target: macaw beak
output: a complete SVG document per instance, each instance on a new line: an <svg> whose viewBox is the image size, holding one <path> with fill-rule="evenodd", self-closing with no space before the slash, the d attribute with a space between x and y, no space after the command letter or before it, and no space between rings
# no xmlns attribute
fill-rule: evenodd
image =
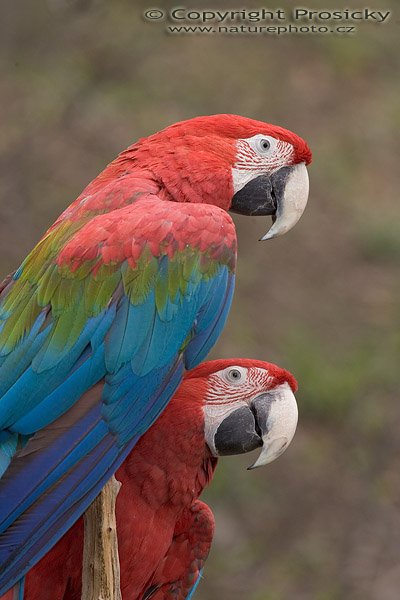
<svg viewBox="0 0 400 600"><path fill-rule="evenodd" d="M260 428L263 445L259 457L248 469L253 469L265 465L273 461L281 455L289 445L293 438L296 430L298 419L298 410L295 397L289 385L286 383L279 386L270 392L261 395L253 401L253 407L256 422Z"/></svg>
<svg viewBox="0 0 400 600"><path fill-rule="evenodd" d="M246 453L261 447L261 452L255 463L248 468L253 469L271 462L281 455L288 446L293 438L296 429L298 417L297 404L293 393L288 383L284 383L270 391L257 396L248 404L237 407L233 404L229 409L225 409L225 414L216 412L220 409L208 404L205 409L206 441L211 451L215 456L232 455Z"/></svg>
<svg viewBox="0 0 400 600"><path fill-rule="evenodd" d="M261 175L251 180L234 195L230 209L233 212L253 216L272 215L274 224L260 240L266 240L282 235L294 227L303 213L307 204L309 189L309 182L307 169L304 162L288 167L283 167L269 175Z"/></svg>

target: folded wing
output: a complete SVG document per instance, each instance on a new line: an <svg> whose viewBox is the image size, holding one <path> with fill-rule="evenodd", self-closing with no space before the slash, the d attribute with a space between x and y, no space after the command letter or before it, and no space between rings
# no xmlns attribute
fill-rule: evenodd
<svg viewBox="0 0 400 600"><path fill-rule="evenodd" d="M165 406L180 382L184 368L191 368L201 361L215 342L225 322L233 291L236 242L233 224L225 212L211 205L180 204L163 201L153 194L143 193L132 204L78 223L73 218L57 222L4 287L0 296L0 466L3 472L0 483L0 594L4 592L43 556L82 513Z"/></svg>

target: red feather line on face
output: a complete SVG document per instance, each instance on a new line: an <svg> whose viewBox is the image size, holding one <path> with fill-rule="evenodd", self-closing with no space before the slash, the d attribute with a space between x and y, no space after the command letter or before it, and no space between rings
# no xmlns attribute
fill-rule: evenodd
<svg viewBox="0 0 400 600"><path fill-rule="evenodd" d="M272 378L272 383L271 387L275 387L284 383L288 383L294 394L298 388L297 382L293 375L288 371L274 364L259 360L238 358L228 359L220 359L203 363L186 373L184 379L200 379L204 380L212 374L229 367L240 366L248 369L257 368L268 371L268 376Z"/></svg>
<svg viewBox="0 0 400 600"><path fill-rule="evenodd" d="M294 150L292 145L286 142L279 140L277 144L276 152L270 157L262 157L258 155L246 140L239 140L237 144L237 157L234 167L243 171L258 171L261 173L265 172L266 168L270 172L286 165L292 164L294 157Z"/></svg>
<svg viewBox="0 0 400 600"><path fill-rule="evenodd" d="M208 379L207 401L215 405L225 405L234 404L238 402L250 402L258 394L272 390L282 383L281 377L276 378L269 370L252 367L247 370L247 379L240 385L235 386L221 378L217 373L211 374Z"/></svg>

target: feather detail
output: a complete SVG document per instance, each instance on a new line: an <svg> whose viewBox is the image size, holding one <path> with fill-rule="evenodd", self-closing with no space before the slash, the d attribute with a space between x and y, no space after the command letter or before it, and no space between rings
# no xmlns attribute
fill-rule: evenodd
<svg viewBox="0 0 400 600"><path fill-rule="evenodd" d="M233 223L224 211L209 205L175 205L143 192L133 204L90 218L76 215L57 222L28 257L0 297L1 328L0 333L0 423L9 433L2 449L3 461L10 463L0 481L0 561L4 567L0 576L0 594L16 582L43 554L84 510L135 443L160 414L181 380L184 362L193 364L208 352L222 328L230 304L236 248ZM196 223L201 223L202 233L196 232Z"/></svg>

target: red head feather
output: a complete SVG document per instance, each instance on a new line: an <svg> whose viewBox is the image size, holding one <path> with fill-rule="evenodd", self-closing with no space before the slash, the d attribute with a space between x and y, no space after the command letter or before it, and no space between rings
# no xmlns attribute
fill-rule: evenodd
<svg viewBox="0 0 400 600"><path fill-rule="evenodd" d="M236 358L229 359L220 359L204 362L199 365L185 374L184 380L189 380L198 378L205 379L215 372L225 369L228 367L238 366L243 367L248 369L255 368L266 370L273 379L273 387L287 382L295 394L298 388L297 382L293 375L288 371L272 363L254 359Z"/></svg>
<svg viewBox="0 0 400 600"><path fill-rule="evenodd" d="M125 150L100 173L88 186L59 220L71 215L78 207L80 213L86 210L85 206L79 208L83 201L114 181L118 184L119 177L137 175L139 191L149 191L166 200L184 202L212 204L229 211L234 193L232 172L237 158L236 140L249 138L258 134L271 136L292 147L285 164L288 166L303 162L308 164L311 160L311 152L305 141L294 133L281 127L237 115L221 114L222 115L203 116L176 123L146 138L142 138ZM92 201L91 209L104 208L95 206ZM121 206L127 203L122 199Z"/></svg>
<svg viewBox="0 0 400 600"><path fill-rule="evenodd" d="M292 132L281 127L237 115L223 114L221 115L203 116L176 123L146 138L141 139L119 155L117 162L123 164L126 169L129 165L150 171L156 180L160 182L165 191L165 198L170 200L214 204L228 210L233 196L232 170L237 156L236 140L245 139L258 134L270 136L293 145L293 154L288 164L304 162L308 164L311 160L311 152L304 140Z"/></svg>

